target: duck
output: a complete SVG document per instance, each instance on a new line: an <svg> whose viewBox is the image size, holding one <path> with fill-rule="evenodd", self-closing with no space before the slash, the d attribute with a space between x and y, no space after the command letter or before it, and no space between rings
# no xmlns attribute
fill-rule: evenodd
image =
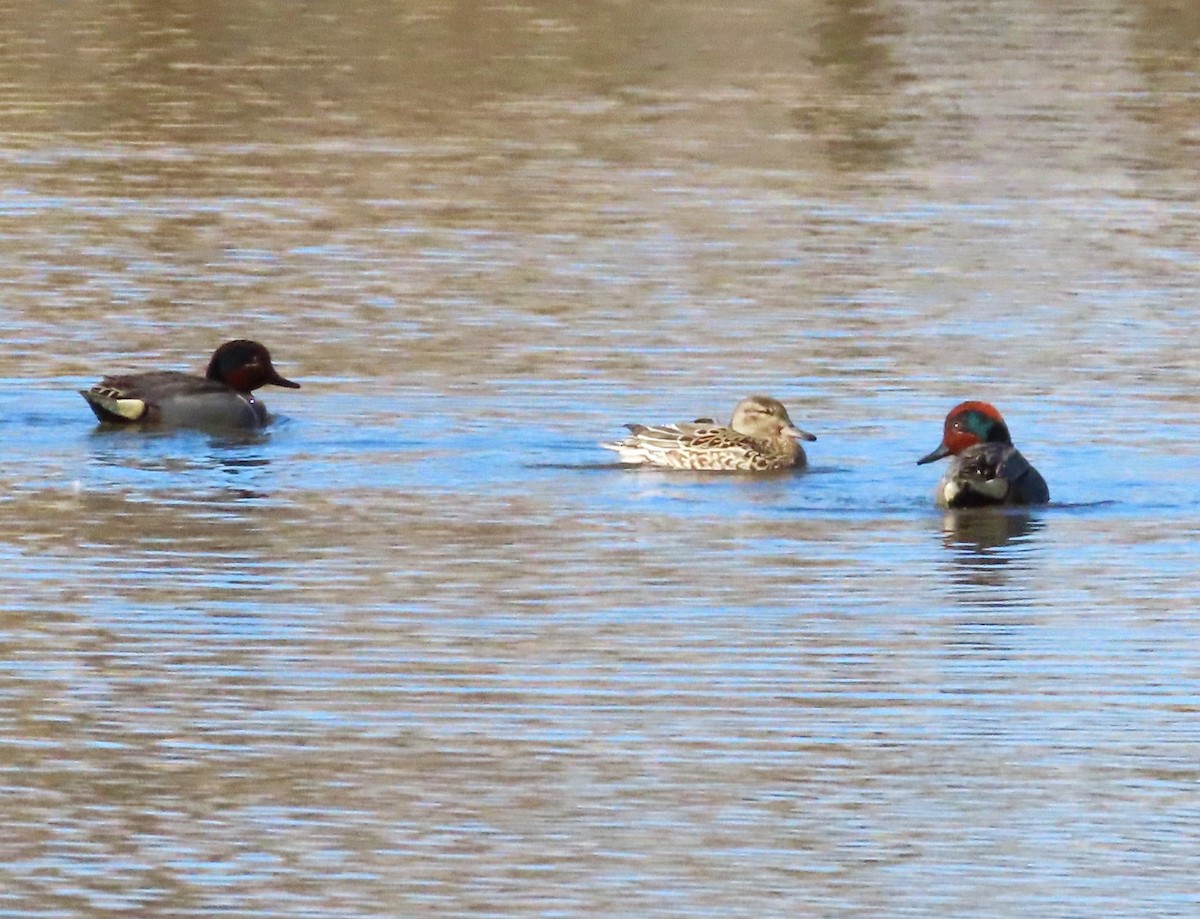
<svg viewBox="0 0 1200 919"><path fill-rule="evenodd" d="M274 368L268 349L256 341L240 339L226 342L216 349L203 377L176 371L161 371L109 376L80 393L102 424L206 428L256 428L264 426L269 418L265 404L253 395L253 391L267 384L293 389L300 389L300 384L285 378Z"/></svg>
<svg viewBox="0 0 1200 919"><path fill-rule="evenodd" d="M937 448L917 461L919 466L953 455L953 460L936 489L935 498L940 507L950 509L992 506L1046 504L1049 500L1049 489L1043 477L1015 447L1004 419L993 405L980 401L966 401L954 407L945 418L943 440Z"/></svg>
<svg viewBox="0 0 1200 919"><path fill-rule="evenodd" d="M647 465L687 470L753 472L805 468L807 457L799 441L816 441L816 436L794 426L782 402L766 395L751 395L737 404L728 427L720 425L710 418L699 418L691 422L657 425L628 424L630 435L622 440L599 444L603 448L616 451L622 464Z"/></svg>

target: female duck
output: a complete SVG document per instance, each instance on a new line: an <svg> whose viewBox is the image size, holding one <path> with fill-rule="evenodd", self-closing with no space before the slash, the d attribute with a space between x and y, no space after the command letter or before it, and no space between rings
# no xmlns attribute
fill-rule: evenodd
<svg viewBox="0 0 1200 919"><path fill-rule="evenodd" d="M204 377L173 371L163 371L106 377L89 389L79 391L102 423L126 425L133 424L207 428L222 427L255 428L265 424L268 417L265 405L252 395L252 391L266 384L299 389L299 384L284 378L273 367L268 349L256 341L235 340L222 344L213 355Z"/></svg>
<svg viewBox="0 0 1200 919"><path fill-rule="evenodd" d="M698 419L694 422L649 426L635 424L627 425L632 434L621 441L600 444L605 448L619 452L621 462L690 470L765 471L805 467L807 460L798 440L815 441L816 437L793 425L784 406L777 399L755 394L737 404L729 427L719 426L711 419Z"/></svg>
<svg viewBox="0 0 1200 919"><path fill-rule="evenodd" d="M996 505L1021 505L1042 504L1049 501L1049 490L1043 478L1014 447L1006 424L995 407L986 402L966 401L952 409L945 419L943 440L939 447L919 460L918 464L930 463L950 455L954 457L935 494L938 505L945 508L960 508Z"/></svg>

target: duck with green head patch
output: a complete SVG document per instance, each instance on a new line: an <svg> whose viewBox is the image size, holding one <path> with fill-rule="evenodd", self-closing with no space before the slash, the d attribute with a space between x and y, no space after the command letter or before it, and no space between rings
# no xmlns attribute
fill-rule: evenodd
<svg viewBox="0 0 1200 919"><path fill-rule="evenodd" d="M919 460L917 464L925 464L950 456L954 457L935 494L938 505L945 508L1043 504L1049 501L1049 490L1042 476L1028 462L1014 446L1007 426L997 409L987 402L966 401L953 408L945 419L943 440L939 447Z"/></svg>
<svg viewBox="0 0 1200 919"><path fill-rule="evenodd" d="M269 420L265 405L251 393L265 384L297 389L301 385L283 377L274 369L268 349L256 341L236 340L222 344L213 355L204 377L176 371L162 371L105 377L89 389L79 391L100 422L110 425L138 425L203 428L255 428L263 426Z"/></svg>
<svg viewBox="0 0 1200 919"><path fill-rule="evenodd" d="M729 427L718 425L709 417L690 422L650 426L635 424L627 425L632 434L621 441L600 444L619 453L621 462L633 465L647 465L688 470L757 472L806 467L807 458L798 440L815 441L817 437L794 426L784 406L777 399L756 394L743 400L737 405Z"/></svg>

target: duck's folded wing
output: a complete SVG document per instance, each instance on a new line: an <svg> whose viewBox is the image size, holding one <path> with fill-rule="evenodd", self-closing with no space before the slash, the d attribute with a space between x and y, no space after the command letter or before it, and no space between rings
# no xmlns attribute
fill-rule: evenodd
<svg viewBox="0 0 1200 919"><path fill-rule="evenodd" d="M228 387L219 382L172 370L139 374L107 376L87 390L79 391L100 421L123 422L145 420L153 405L183 395L208 395L228 392Z"/></svg>
<svg viewBox="0 0 1200 919"><path fill-rule="evenodd" d="M1010 499L1013 503L1026 504L1040 504L1049 502L1049 489L1043 477L1023 456L1017 449L1011 448L1001 463L999 472L1009 483Z"/></svg>
<svg viewBox="0 0 1200 919"><path fill-rule="evenodd" d="M674 424L653 426L629 425L631 435L625 442L635 441L644 446L660 449L684 449L695 452L730 451L760 452L758 442L751 437L722 426L708 423L683 422Z"/></svg>
<svg viewBox="0 0 1200 919"><path fill-rule="evenodd" d="M104 390L116 393L123 397L136 398L147 398L151 396L164 399L186 394L202 394L227 392L229 388L223 383L183 372L161 371L123 376L107 376L93 387L91 391Z"/></svg>
<svg viewBox="0 0 1200 919"><path fill-rule="evenodd" d="M721 429L714 426L685 422L673 424L653 425L630 424L626 426L632 434L626 440L636 440L644 444L660 446L664 448L677 447L683 444L697 444L707 442Z"/></svg>
<svg viewBox="0 0 1200 919"><path fill-rule="evenodd" d="M619 452L623 461L635 463L644 462L673 465L701 465L703 461L696 459L685 462L682 457L696 458L710 456L718 452L725 455L726 461L731 457L745 455L756 455L761 452L753 439L721 426L707 423L683 422L674 424L655 425L627 424L631 434L618 442L601 444L601 446Z"/></svg>
<svg viewBox="0 0 1200 919"><path fill-rule="evenodd" d="M983 497L995 502L1025 504L1044 503L1049 500L1048 489L1040 474L1029 463L1017 449L1007 444L987 443L970 448L964 455L957 475L961 484Z"/></svg>

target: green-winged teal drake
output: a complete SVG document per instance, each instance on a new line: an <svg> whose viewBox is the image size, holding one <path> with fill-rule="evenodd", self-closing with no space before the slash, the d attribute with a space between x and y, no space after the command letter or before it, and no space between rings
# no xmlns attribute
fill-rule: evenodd
<svg viewBox="0 0 1200 919"><path fill-rule="evenodd" d="M236 340L224 343L214 352L204 377L176 371L163 371L105 377L91 388L80 393L102 423L210 428L217 427L253 428L262 426L268 419L266 406L252 395L253 390L267 384L297 389L301 385L283 377L274 369L268 349L256 341Z"/></svg>
<svg viewBox="0 0 1200 919"><path fill-rule="evenodd" d="M939 447L916 462L923 465L953 455L953 460L937 488L935 495L938 505L945 508L1043 504L1049 501L1049 490L1045 481L1014 446L1007 426L995 407L986 402L966 401L953 408L945 419L943 440Z"/></svg>
<svg viewBox="0 0 1200 919"><path fill-rule="evenodd" d="M793 425L784 406L777 399L755 394L738 403L728 428L706 418L690 422L652 426L633 424L627 425L632 434L622 440L600 445L619 453L621 462L629 464L643 464L689 470L709 470L755 472L805 467L807 460L799 440L813 441L817 438Z"/></svg>

